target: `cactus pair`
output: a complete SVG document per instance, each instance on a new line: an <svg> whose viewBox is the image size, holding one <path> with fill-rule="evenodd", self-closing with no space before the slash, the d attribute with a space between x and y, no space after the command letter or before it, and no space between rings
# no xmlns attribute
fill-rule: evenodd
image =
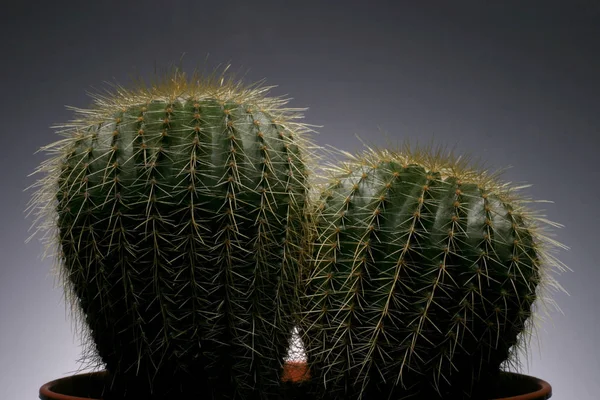
<svg viewBox="0 0 600 400"><path fill-rule="evenodd" d="M34 185L38 187L29 208L36 212L48 246L54 248L67 297L89 338L91 360L106 365L111 388L106 398L123 394L161 398L181 393L219 399L280 398L282 365L294 326L299 325L305 341L308 363L318 396L374 399L432 392L455 396L476 394L476 384L492 379L527 326L540 287L554 283L542 267L550 258L536 217L523 208L524 200L514 195L508 186L463 162L426 151L369 151L334 167L334 177L313 205L311 195L312 145L308 137L310 126L297 121L302 110L285 108L287 99L266 97L268 86L245 87L223 75L207 78L195 74L190 80L177 71L156 85L129 90L119 86L109 96L96 95L93 109L75 109L80 118L59 127L64 139L42 148L54 155L36 170L48 174Z"/></svg>

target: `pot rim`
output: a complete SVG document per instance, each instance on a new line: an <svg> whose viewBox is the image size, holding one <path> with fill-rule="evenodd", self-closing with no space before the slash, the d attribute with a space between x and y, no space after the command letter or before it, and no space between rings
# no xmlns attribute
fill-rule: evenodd
<svg viewBox="0 0 600 400"><path fill-rule="evenodd" d="M68 395L53 391L52 388L56 385L62 382L72 379L77 379L87 377L99 376L104 375L106 371L94 371L85 373L71 375L64 377L55 379L51 381L46 383L40 387L39 391L40 399L42 395L43 396L54 399L59 400L84 400L82 399L98 400L94 398L74 396Z"/></svg>
<svg viewBox="0 0 600 400"><path fill-rule="evenodd" d="M491 400L524 400L545 399L549 399L552 394L552 389L550 384L544 380L533 376L512 372L506 372L515 376L519 376L525 379L534 381L541 386L537 391L531 392L515 396L506 397L493 399Z"/></svg>
<svg viewBox="0 0 600 400"><path fill-rule="evenodd" d="M99 376L103 376L106 372L106 370L101 370L66 376L66 377L55 379L42 385L39 390L39 395L56 400L99 400L88 397L81 397L68 395L53 391L52 388L59 383L72 379ZM515 396L491 399L492 400L522 400L545 399L549 399L552 394L552 389L550 384L544 380L533 376L512 372L505 372L514 376L519 376L524 379L535 381L540 385L540 389L535 391Z"/></svg>

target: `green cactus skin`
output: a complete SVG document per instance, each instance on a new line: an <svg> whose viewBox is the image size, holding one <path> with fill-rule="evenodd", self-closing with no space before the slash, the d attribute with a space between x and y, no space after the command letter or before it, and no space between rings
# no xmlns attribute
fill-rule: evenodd
<svg viewBox="0 0 600 400"><path fill-rule="evenodd" d="M57 230L48 243L58 246L61 273L69 296L81 311L97 353L111 375L112 394L137 396L151 390L155 399L179 392L210 398L277 398L280 372L292 329L299 264L302 257L308 189L309 157L308 125L296 121L299 109L283 108L288 100L264 96L269 88L198 76L188 81L184 74L176 73L149 89L141 87L129 91L118 85L116 93L106 96L95 95L96 106L90 110L76 110L82 118L62 126L65 139L43 148L55 155L37 170L46 173L31 204L47 228Z"/></svg>
<svg viewBox="0 0 600 400"><path fill-rule="evenodd" d="M407 146L404 151L370 150L359 156L349 156L346 162L332 166L333 178L322 191L317 207L313 259L305 278L304 313L301 323L309 367L315 383L317 397L351 399L443 398L478 397L478 391L498 373L502 362L511 360L510 347L523 345L521 334L531 333L532 305L539 296L535 290L558 285L543 267L553 260L548 251L551 242L543 235L539 218L525 208L526 200L492 176L472 168L462 159Z"/></svg>

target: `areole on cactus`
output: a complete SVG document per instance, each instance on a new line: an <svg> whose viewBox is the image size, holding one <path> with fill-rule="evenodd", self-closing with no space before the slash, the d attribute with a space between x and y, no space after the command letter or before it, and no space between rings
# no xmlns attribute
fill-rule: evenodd
<svg viewBox="0 0 600 400"><path fill-rule="evenodd" d="M536 307L549 305L543 291L562 289L550 274L553 269L563 271L566 267L552 255L553 250L563 246L549 237L547 227L559 227L527 207L530 200L516 193L521 188L499 181L500 174L491 174L470 162L469 158L442 153L442 149L412 147L407 143L400 151L370 149L359 155L344 153L345 160L329 166L331 178L323 185L316 205L312 258L305 271L301 327L311 374L318 397L377 399L419 395L423 398L458 398L474 396L498 374L502 363L518 363L516 349L526 350L535 326L532 312Z"/></svg>
<svg viewBox="0 0 600 400"><path fill-rule="evenodd" d="M297 280L304 253L311 157L310 126L299 122L302 109L286 108L287 99L265 95L270 88L257 84L247 87L221 73L206 77L196 73L189 79L177 69L149 87L140 84L131 90L118 85L105 95L93 94L95 104L89 109L73 109L79 118L56 127L64 138L41 149L52 155L35 172L47 174L34 185L37 189L29 206L48 246L55 251L58 271L73 313L88 339L88 363L105 364L113 380L114 392L143 393L147 390L158 396L177 391L200 394L208 398L267 398L277 395L282 365L297 312Z"/></svg>

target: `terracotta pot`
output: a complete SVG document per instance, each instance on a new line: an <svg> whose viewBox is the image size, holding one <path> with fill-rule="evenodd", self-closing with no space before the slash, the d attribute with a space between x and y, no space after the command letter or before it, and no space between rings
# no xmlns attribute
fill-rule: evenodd
<svg viewBox="0 0 600 400"><path fill-rule="evenodd" d="M80 374L54 380L45 384L40 388L39 395L40 400L101 400L104 387L105 371L97 372ZM502 382L497 386L502 388L494 396L493 400L545 400L550 398L552 393L550 384L540 379L525 375L513 373L503 373ZM307 380L309 376L305 363L291 362L286 364L282 378L284 382L298 383ZM300 400L305 396L293 398Z"/></svg>

